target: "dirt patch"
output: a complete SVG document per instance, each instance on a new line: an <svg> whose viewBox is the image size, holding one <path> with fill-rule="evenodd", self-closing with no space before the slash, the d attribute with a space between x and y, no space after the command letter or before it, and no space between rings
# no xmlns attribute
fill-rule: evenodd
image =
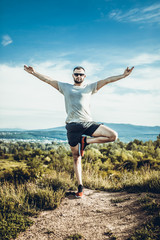
<svg viewBox="0 0 160 240"><path fill-rule="evenodd" d="M68 235L72 235L76 233L80 234L87 240L105 240L110 239L111 236L116 236L116 239L121 240L126 240L134 230L138 226L144 223L144 218L146 222L146 217L145 212L141 211L140 206L137 202L137 200L140 196L140 194L127 193L125 192L111 193L87 189L85 189L85 193L83 199L76 199L72 194L68 194L68 195L62 202L59 208L51 211L45 211L41 212L38 218L32 218L36 222L25 232L20 234L17 240L47 240L51 239L58 240L64 240Z"/></svg>

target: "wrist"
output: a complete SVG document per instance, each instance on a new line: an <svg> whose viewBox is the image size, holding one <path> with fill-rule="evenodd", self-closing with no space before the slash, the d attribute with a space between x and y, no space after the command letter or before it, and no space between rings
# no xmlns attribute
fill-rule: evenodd
<svg viewBox="0 0 160 240"><path fill-rule="evenodd" d="M36 72L34 71L30 73L33 75L36 76Z"/></svg>

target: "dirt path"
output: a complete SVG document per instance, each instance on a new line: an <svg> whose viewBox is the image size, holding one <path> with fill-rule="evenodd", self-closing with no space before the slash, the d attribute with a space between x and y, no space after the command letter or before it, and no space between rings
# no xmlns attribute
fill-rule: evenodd
<svg viewBox="0 0 160 240"><path fill-rule="evenodd" d="M125 240L134 230L137 226L142 224L146 218L145 213L140 210L139 204L137 204L137 199L141 196L138 194L134 194L123 192L113 193L109 193L95 190L85 189L85 195L83 199L75 199L73 195L69 194L62 202L59 208L51 211L45 211L41 212L38 218L32 218L36 222L25 232L20 234L17 240L46 240L50 239L55 240L64 240L68 235L72 235L76 233L80 234L87 240L105 240L110 239L110 237L114 235L119 240ZM110 199L114 200L118 198L123 201L118 203L114 203Z"/></svg>

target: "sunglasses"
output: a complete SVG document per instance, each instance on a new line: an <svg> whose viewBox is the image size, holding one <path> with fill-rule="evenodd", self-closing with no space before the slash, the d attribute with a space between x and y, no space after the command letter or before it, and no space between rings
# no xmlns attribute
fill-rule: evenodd
<svg viewBox="0 0 160 240"><path fill-rule="evenodd" d="M74 76L79 76L77 75L83 76L86 74L80 73L74 73Z"/></svg>

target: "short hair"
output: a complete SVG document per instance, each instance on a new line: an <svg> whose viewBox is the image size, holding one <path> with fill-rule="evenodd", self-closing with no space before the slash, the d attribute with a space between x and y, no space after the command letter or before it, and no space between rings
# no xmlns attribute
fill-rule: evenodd
<svg viewBox="0 0 160 240"><path fill-rule="evenodd" d="M78 70L83 69L85 72L85 69L81 66L77 66L73 69L73 73L77 68Z"/></svg>

